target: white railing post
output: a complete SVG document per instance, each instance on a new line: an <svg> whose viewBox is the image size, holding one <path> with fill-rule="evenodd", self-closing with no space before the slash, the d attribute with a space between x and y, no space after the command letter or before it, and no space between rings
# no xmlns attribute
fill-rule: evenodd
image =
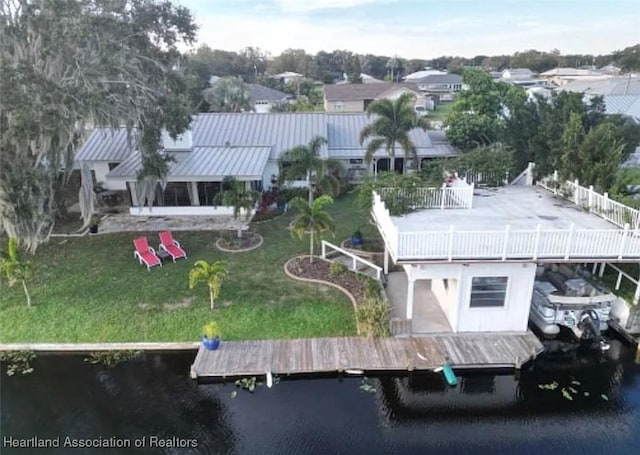
<svg viewBox="0 0 640 455"><path fill-rule="evenodd" d="M352 259L352 269L354 272L357 271L357 267L355 255Z"/></svg>
<svg viewBox="0 0 640 455"><path fill-rule="evenodd" d="M579 184L579 180L577 179L575 179L574 184L574 192L573 196L574 202L575 205L579 205L579 190L578 192Z"/></svg>
<svg viewBox="0 0 640 455"><path fill-rule="evenodd" d="M625 223L624 228L623 236L621 242L619 252L618 259L621 260L623 256L625 248L626 248L627 238L629 234L630 227L629 223Z"/></svg>
<svg viewBox="0 0 640 455"><path fill-rule="evenodd" d="M588 199L588 203L589 211L592 211L593 209L593 203L594 189L593 185L590 185L589 188Z"/></svg>
<svg viewBox="0 0 640 455"><path fill-rule="evenodd" d="M640 301L640 276L638 280L638 281L634 295L633 300L633 305L638 305Z"/></svg>
<svg viewBox="0 0 640 455"><path fill-rule="evenodd" d="M385 241L384 252L384 257L383 261L384 273L387 274L388 274L389 266L389 256L388 247Z"/></svg>
<svg viewBox="0 0 640 455"><path fill-rule="evenodd" d="M603 277L606 265L607 264L603 262L601 265L599 273L599 278L601 278Z"/></svg>
<svg viewBox="0 0 640 455"><path fill-rule="evenodd" d="M474 193L475 183L471 183L470 186L469 193L468 191L469 196L468 201L468 208L471 209L473 205L473 197Z"/></svg>
<svg viewBox="0 0 640 455"><path fill-rule="evenodd" d="M622 271L619 271L618 274L618 276L615 287L615 290L619 290L621 283L622 275Z"/></svg>
<svg viewBox="0 0 640 455"><path fill-rule="evenodd" d="M567 242L565 253L565 260L569 259L571 245L574 233L575 228L575 224L573 222L570 226L569 232L569 236Z"/></svg>
<svg viewBox="0 0 640 455"><path fill-rule="evenodd" d="M602 210L602 214L603 218L607 221L609 221L608 213L610 209L610 202L608 192L605 192L603 195Z"/></svg>
<svg viewBox="0 0 640 455"><path fill-rule="evenodd" d="M448 261L452 261L453 246L454 234L454 225L450 225L448 236Z"/></svg>
<svg viewBox="0 0 640 455"><path fill-rule="evenodd" d="M326 259L326 245L324 240L323 240L321 245L322 251L322 258L325 259Z"/></svg>
<svg viewBox="0 0 640 455"><path fill-rule="evenodd" d="M445 207L446 191L447 189L446 184L443 184L442 188L441 207L439 208L444 209Z"/></svg>
<svg viewBox="0 0 640 455"><path fill-rule="evenodd" d="M538 258L538 252L541 234L541 224L538 224L536 230L536 234L534 242L533 255L533 260L537 260Z"/></svg>
<svg viewBox="0 0 640 455"><path fill-rule="evenodd" d="M505 233L504 240L503 249L502 260L505 261L507 257L508 249L508 245L510 229L510 225L508 224L505 229Z"/></svg>
<svg viewBox="0 0 640 455"><path fill-rule="evenodd" d="M554 186L553 184L554 195L555 193L557 196L558 190L558 174L557 170L554 170L553 177Z"/></svg>

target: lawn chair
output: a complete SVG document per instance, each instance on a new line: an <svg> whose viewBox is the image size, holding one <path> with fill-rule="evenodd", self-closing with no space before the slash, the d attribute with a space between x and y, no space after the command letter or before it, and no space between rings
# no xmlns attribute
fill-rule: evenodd
<svg viewBox="0 0 640 455"><path fill-rule="evenodd" d="M180 258L187 258L186 252L182 249L180 245L173 237L171 231L163 231L159 233L160 240L159 249L164 251L170 255L174 262Z"/></svg>
<svg viewBox="0 0 640 455"><path fill-rule="evenodd" d="M139 263L145 265L149 271L151 267L158 266L162 266L162 262L160 258L156 255L155 250L151 247L149 245L146 237L140 237L133 240L134 245L135 247L134 258L138 259Z"/></svg>

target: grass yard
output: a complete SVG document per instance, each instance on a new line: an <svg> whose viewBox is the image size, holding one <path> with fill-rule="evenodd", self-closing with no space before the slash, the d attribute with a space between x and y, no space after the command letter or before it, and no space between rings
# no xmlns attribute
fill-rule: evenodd
<svg viewBox="0 0 640 455"><path fill-rule="evenodd" d="M294 240L286 229L294 214L286 214L280 218L251 227L265 238L264 246L250 252L233 254L220 252L214 245L219 236L217 232L174 232L189 255L188 259L147 270L133 259L133 233L109 234L64 240L57 238L40 248L34 258L34 278L30 284L33 306L27 309L21 287L3 288L0 297L0 342L78 342L197 341L201 334L201 327L212 318L219 322L223 339L232 340L354 335L356 331L353 309L347 297L333 288L310 285L293 281L284 274L283 265L290 257L308 252L308 240ZM187 276L191 265L198 259L213 261L223 259L229 262L229 275L213 311L209 310L208 290L204 284L189 291ZM353 194L337 200L329 209L336 221L338 227L335 239L325 236L327 240L338 244L359 228L371 239L376 230L353 205ZM145 232L152 246L157 246L157 232Z"/></svg>
<svg viewBox="0 0 640 455"><path fill-rule="evenodd" d="M428 115L428 120L439 121L444 121L448 113L452 110L454 102L445 102L438 105L434 111L430 111Z"/></svg>

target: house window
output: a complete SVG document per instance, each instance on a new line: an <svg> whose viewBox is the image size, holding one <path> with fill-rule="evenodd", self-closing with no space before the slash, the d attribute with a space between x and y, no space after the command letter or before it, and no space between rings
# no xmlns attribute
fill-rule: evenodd
<svg viewBox="0 0 640 455"><path fill-rule="evenodd" d="M507 283L508 285L508 277L473 277L470 301L470 308L503 307L505 306Z"/></svg>
<svg viewBox="0 0 640 455"><path fill-rule="evenodd" d="M334 105L334 110L339 111L344 109L344 103L342 102L335 102Z"/></svg>
<svg viewBox="0 0 640 455"><path fill-rule="evenodd" d="M363 164L363 159L349 159L349 163L352 164Z"/></svg>
<svg viewBox="0 0 640 455"><path fill-rule="evenodd" d="M121 163L117 162L110 162L109 161L108 166L109 171L111 171L115 168Z"/></svg>

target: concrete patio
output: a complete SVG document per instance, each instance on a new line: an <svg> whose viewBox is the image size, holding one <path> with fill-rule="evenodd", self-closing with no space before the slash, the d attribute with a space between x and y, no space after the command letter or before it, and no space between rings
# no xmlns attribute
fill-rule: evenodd
<svg viewBox="0 0 640 455"><path fill-rule="evenodd" d="M430 288L430 280L416 280L415 285L412 327L412 333L417 334L448 333L453 332L436 298ZM405 272L393 272L388 275L386 291L389 300L392 307L390 318L406 319L407 277Z"/></svg>

